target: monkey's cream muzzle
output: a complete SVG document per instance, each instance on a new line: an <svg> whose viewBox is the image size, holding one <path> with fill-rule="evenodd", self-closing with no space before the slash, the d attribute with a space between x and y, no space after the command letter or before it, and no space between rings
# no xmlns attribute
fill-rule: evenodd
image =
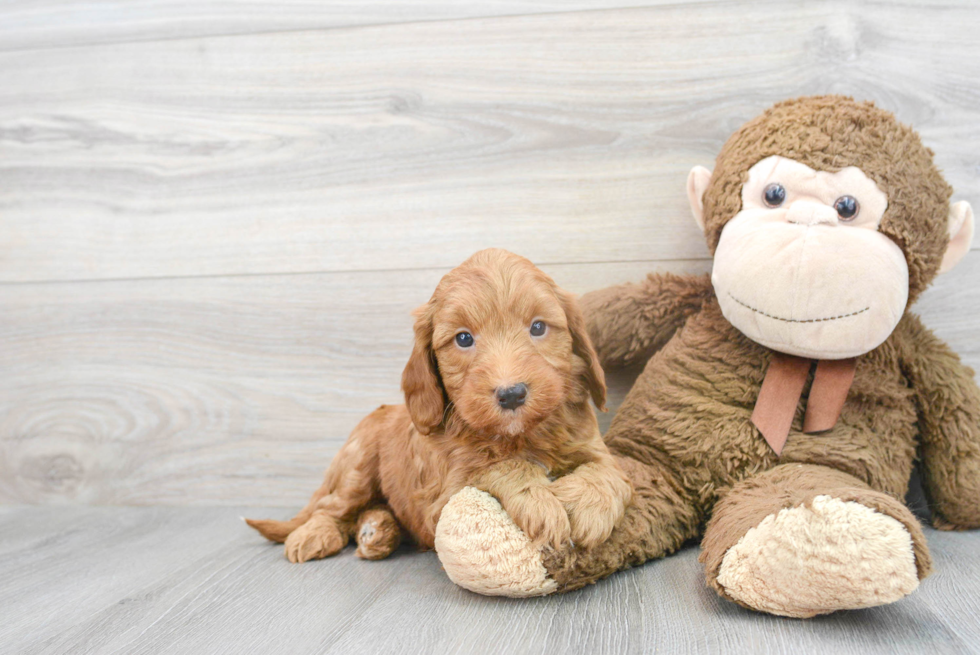
<svg viewBox="0 0 980 655"><path fill-rule="evenodd" d="M877 347L890 335L903 315L908 300L908 268L900 247L881 233L838 226L771 223L753 211L745 212L724 227L715 257L711 279L724 315L739 330L753 340L772 349L789 354L820 359L840 359L861 355Z"/></svg>

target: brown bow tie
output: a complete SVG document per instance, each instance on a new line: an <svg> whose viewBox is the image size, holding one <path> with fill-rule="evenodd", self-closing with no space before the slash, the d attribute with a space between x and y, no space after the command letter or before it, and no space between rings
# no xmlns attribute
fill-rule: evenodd
<svg viewBox="0 0 980 655"><path fill-rule="evenodd" d="M803 426L803 433L815 433L825 431L834 427L842 409L855 374L856 358L837 360L815 360L779 353L774 350L751 419L778 456L784 447L807 377L813 362L818 361L808 399Z"/></svg>

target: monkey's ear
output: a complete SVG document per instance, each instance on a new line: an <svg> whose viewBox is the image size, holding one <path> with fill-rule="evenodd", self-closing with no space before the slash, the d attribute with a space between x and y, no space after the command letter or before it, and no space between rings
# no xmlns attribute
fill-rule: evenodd
<svg viewBox="0 0 980 655"><path fill-rule="evenodd" d="M940 274L947 272L955 266L970 249L974 234L974 218L972 209L968 202L962 201L951 204L948 223L950 239L939 269Z"/></svg>
<svg viewBox="0 0 980 655"><path fill-rule="evenodd" d="M434 308L431 301L415 311L416 320L414 325L415 341L409 360L403 372L402 385L408 411L416 428L423 434L428 434L442 423L445 406L444 392L438 372L435 354L432 347L433 321Z"/></svg>
<svg viewBox="0 0 980 655"><path fill-rule="evenodd" d="M693 215L696 222L703 233L705 228L703 211L704 207L703 200L704 194L710 182L711 178L712 172L704 167L700 166L696 166L690 171L687 182L687 194Z"/></svg>
<svg viewBox="0 0 980 655"><path fill-rule="evenodd" d="M585 362L586 368L582 376L585 384L596 407L601 411L605 411L606 389L604 373L597 354L589 337L584 317L576 297L556 287L555 291L564 310L568 326L572 339L572 352Z"/></svg>

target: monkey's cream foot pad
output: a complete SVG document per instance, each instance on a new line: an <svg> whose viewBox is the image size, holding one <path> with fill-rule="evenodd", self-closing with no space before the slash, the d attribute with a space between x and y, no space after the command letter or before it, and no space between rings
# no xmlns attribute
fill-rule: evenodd
<svg viewBox="0 0 980 655"><path fill-rule="evenodd" d="M867 608L897 601L915 590L919 584L910 534L899 521L856 502L847 502L827 496L817 496L811 505L782 510L765 518L759 525L751 529L725 554L717 579L730 596L750 607L774 614L793 617L809 617L845 609Z"/></svg>
<svg viewBox="0 0 980 655"><path fill-rule="evenodd" d="M436 531L435 548L449 578L459 586L484 595L522 597L544 595L554 592L557 584L547 576L539 550L517 526L494 497L473 487L466 487L452 497L442 512Z"/></svg>

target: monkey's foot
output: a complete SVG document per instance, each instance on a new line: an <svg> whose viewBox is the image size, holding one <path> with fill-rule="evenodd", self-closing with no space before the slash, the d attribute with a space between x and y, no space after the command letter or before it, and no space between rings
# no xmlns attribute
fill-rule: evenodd
<svg viewBox="0 0 980 655"><path fill-rule="evenodd" d="M474 592L485 595L520 597L545 595L554 592L557 586L544 567L541 552L515 523L494 497L473 487L466 487L452 497L443 510L436 529L435 548L446 573L455 584Z"/></svg>
<svg viewBox="0 0 980 655"><path fill-rule="evenodd" d="M894 602L914 591L919 583L912 537L901 521L856 502L819 495L810 504L782 510L767 516L757 525L746 532L725 554L716 580L729 597L750 608L783 616L806 618L839 610L865 608Z"/></svg>

